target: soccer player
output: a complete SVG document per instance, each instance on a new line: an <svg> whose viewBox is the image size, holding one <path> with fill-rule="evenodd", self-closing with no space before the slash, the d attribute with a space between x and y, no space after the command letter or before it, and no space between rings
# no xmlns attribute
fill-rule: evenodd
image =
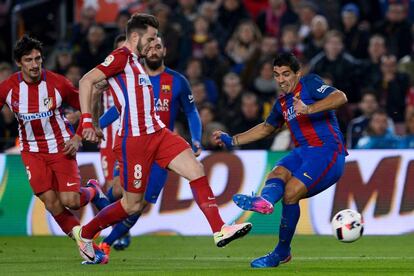
<svg viewBox="0 0 414 276"><path fill-rule="evenodd" d="M126 32L127 40L123 48L117 49L110 54L103 63L99 65L83 76L80 82L80 96L83 124L83 137L90 141L98 141L98 135L92 124L91 105L91 98L93 86L107 78L113 92L115 104L121 115L121 124L115 139L114 151L120 164L120 170L121 180L124 190L122 199L104 208L88 223L82 227L74 227L73 234L78 244L82 257L94 261L95 255L92 244L92 238L97 232L126 218L142 211L145 190L147 185L150 169L154 162L164 168L168 168L189 180L195 200L207 219L214 234L214 241L218 247L224 246L233 240L247 234L251 229L251 224L247 223L232 225L225 225L220 215L215 198L201 164L195 157L191 150L189 145L184 139L170 131L155 113L153 89L148 76L137 58L147 56L151 44L157 37L158 20L153 16L145 14L134 14L128 22Z"/></svg>
<svg viewBox="0 0 414 276"><path fill-rule="evenodd" d="M95 189L80 187L80 179L75 155L81 141L81 135L73 134L69 124L61 111L62 104L66 103L76 109L80 109L78 92L70 82L62 76L47 70L42 69L43 57L43 51L41 42L35 39L25 35L16 44L13 51L15 61L20 70L0 84L0 111L5 103L14 112L19 124L19 140L22 160L26 168L29 181L34 194L44 203L46 208L52 215L59 226L68 236L72 235L72 228L80 224L78 220L67 208L76 210L85 205L95 196Z"/></svg>
<svg viewBox="0 0 414 276"><path fill-rule="evenodd" d="M216 142L230 148L259 140L271 134L285 123L289 129L296 148L287 156L280 160L268 175L267 180L260 196L252 196L237 194L233 196L233 200L241 209L266 214L272 213L274 204L283 198L282 206L282 214L279 233L279 242L274 250L268 254L252 261L251 266L255 268L274 267L291 260L291 250L290 246L300 214L299 200L316 195L336 183L343 173L346 154L342 134L339 129L334 109L346 103L348 97L342 92L325 84L319 76L312 74L302 77L299 64L295 56L289 53L284 53L276 56L273 65L274 78L283 92L276 101L271 112L265 121L243 133L237 134L232 137L221 131L216 131L213 135Z"/></svg>
<svg viewBox="0 0 414 276"><path fill-rule="evenodd" d="M195 155L199 156L201 152L200 139L201 141L201 121L193 99L191 89L187 80L184 76L177 72L168 68L164 64L164 60L166 53L166 49L161 38L157 37L144 59L144 67L149 76L153 89L155 104L155 110L160 117L161 121L165 123L170 130L174 130L174 123L179 110L180 109L184 110L187 118L192 139L192 147ZM123 249L129 245L129 237L117 240L127 234L139 218L140 214L136 214L117 224L109 235L103 241L100 245L106 254L109 254L111 245L114 245L115 249ZM163 187L164 187L167 177L167 170L154 163L151 169L148 185L144 196L145 202L155 204ZM102 115L100 122L101 127L105 127L110 123L118 119L118 114L115 106ZM116 192L116 188L110 188L108 192L108 198L112 199L117 198L123 195ZM115 240L120 242L114 244ZM99 201L105 202L103 199Z"/></svg>

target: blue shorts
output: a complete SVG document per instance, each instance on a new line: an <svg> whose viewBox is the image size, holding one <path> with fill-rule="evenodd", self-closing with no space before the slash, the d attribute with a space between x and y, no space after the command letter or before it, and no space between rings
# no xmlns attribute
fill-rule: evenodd
<svg viewBox="0 0 414 276"><path fill-rule="evenodd" d="M145 200L150 203L155 204L158 198L160 193L164 186L166 182L168 174L168 171L165 169L160 167L158 164L154 163L151 168L151 172L150 172L148 185L147 185L145 193ZM119 165L117 161L116 161L113 174L114 177L119 176Z"/></svg>
<svg viewBox="0 0 414 276"><path fill-rule="evenodd" d="M276 166L282 166L291 172L293 176L305 184L308 190L307 197L311 197L321 192L336 183L343 174L345 165L345 155L337 150L333 150L332 148L324 147L300 147L294 149L285 157L278 162L277 162Z"/></svg>

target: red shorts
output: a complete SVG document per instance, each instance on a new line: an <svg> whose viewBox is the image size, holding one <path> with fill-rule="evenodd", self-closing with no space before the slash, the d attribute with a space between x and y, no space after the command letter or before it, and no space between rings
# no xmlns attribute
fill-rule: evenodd
<svg viewBox="0 0 414 276"><path fill-rule="evenodd" d="M117 136L115 142L114 150L117 160L119 160L121 182L126 191L136 193L142 193L145 191L151 167L154 161L161 167L166 168L175 157L185 150L190 148L190 146L183 138L166 128L164 128L152 134L132 137L121 137Z"/></svg>
<svg viewBox="0 0 414 276"><path fill-rule="evenodd" d="M80 188L80 179L78 165L75 157L66 155L62 153L42 153L22 152L21 156L27 172L30 184L35 195L51 190L62 192L79 192Z"/></svg>
<svg viewBox="0 0 414 276"><path fill-rule="evenodd" d="M115 154L112 148L106 148L104 149L100 149L101 161L101 165L106 182L107 181L109 181L113 179L114 164L115 164L116 159Z"/></svg>

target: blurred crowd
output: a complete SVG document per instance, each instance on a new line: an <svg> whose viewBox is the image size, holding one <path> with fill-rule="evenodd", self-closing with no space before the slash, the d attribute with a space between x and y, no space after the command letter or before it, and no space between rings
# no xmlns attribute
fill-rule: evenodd
<svg viewBox="0 0 414 276"><path fill-rule="evenodd" d="M84 6L81 12L80 20L69 25L68 37L54 45L46 57L45 68L66 76L76 87L83 74L103 61L112 50L114 38L124 31L128 19L132 13L137 11L150 13L156 16L161 24L159 30L163 37L167 48L166 65L186 76L190 83L203 125L203 148L210 150L216 149L211 140L211 133L218 128L233 134L242 132L261 122L266 118L279 91L278 85L273 78L272 58L278 52L292 52L300 59L303 73L318 73L327 83L346 93L349 103L336 112L349 149L414 148L414 1L380 0L341 1L275 0L182 0L152 1L138 1L119 11L115 24L108 26L96 24L96 9L92 6ZM6 106L0 117L0 151L13 146L18 135L16 121ZM246 149L286 150L292 147L288 130L282 129L273 138L240 147ZM9 76L14 69L9 62L0 62L0 82ZM176 130L186 137L186 120L181 116ZM69 120L73 111L67 109ZM84 146L92 151L96 148Z"/></svg>

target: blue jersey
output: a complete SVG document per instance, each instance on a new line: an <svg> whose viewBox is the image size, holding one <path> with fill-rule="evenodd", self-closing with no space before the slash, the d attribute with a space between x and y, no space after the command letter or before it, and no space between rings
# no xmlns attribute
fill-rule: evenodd
<svg viewBox="0 0 414 276"><path fill-rule="evenodd" d="M174 123L180 108L184 111L189 121L192 139L199 141L201 140L201 124L195 121L199 119L198 112L196 108L190 86L187 80L184 76L177 72L168 68L166 68L161 74L154 76L150 76L150 80L153 87L155 102L155 109L161 120L170 130L174 130Z"/></svg>
<svg viewBox="0 0 414 276"><path fill-rule="evenodd" d="M293 97L300 98L306 105L310 105L326 97L337 89L327 85L323 81L318 75L310 74L301 78L293 93L288 93L279 97L275 103L269 115L265 121L276 128L281 127L285 122L290 131L292 139L296 147L319 147L323 145L330 146L338 149L341 154L346 152L344 145L343 136L340 130L334 110L320 112L308 115L306 114L296 115L294 111L293 102Z"/></svg>

